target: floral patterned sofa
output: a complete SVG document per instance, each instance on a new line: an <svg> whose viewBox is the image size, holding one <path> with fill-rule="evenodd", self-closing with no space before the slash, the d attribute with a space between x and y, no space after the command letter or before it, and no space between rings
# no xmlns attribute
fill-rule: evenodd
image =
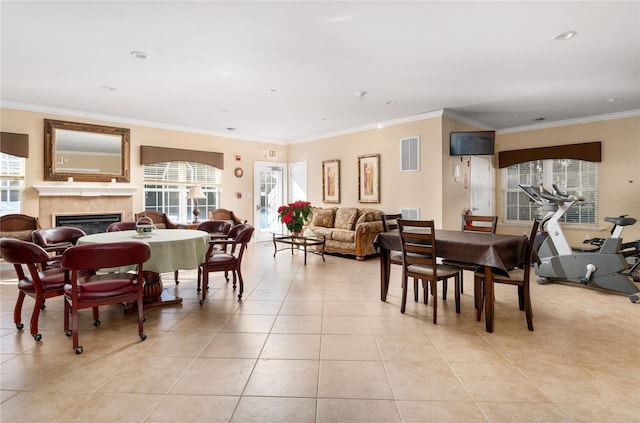
<svg viewBox="0 0 640 423"><path fill-rule="evenodd" d="M378 233L383 232L382 217L382 212L376 209L351 207L329 208L321 208L313 207L309 222L304 228L304 234L310 236L325 236L325 251L355 256L357 260L364 260L366 256L376 254L377 250L372 244Z"/></svg>

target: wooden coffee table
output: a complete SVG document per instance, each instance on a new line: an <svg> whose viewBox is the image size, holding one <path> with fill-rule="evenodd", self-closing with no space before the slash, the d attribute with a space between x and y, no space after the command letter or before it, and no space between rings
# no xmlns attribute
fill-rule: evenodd
<svg viewBox="0 0 640 423"><path fill-rule="evenodd" d="M307 256L307 251L321 256L324 263L325 259L324 257L325 243L325 236L320 236L288 235L273 233L273 241L275 250L274 255L275 258L277 251L290 250L293 255L294 250L298 250L302 247L304 254L304 263L306 266ZM306 248L311 246L320 247L319 250L314 248L309 250ZM287 246L278 249L278 244L283 244Z"/></svg>

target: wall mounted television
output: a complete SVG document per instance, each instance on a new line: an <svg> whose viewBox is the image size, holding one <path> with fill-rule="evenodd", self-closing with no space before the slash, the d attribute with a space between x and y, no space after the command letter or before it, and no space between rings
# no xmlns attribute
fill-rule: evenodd
<svg viewBox="0 0 640 423"><path fill-rule="evenodd" d="M453 156L490 155L494 155L495 135L495 131L467 131L463 132L450 132L450 155Z"/></svg>

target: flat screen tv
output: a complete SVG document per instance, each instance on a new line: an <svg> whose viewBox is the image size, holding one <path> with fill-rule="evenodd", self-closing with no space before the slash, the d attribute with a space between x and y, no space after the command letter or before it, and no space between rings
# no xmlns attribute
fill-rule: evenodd
<svg viewBox="0 0 640 423"><path fill-rule="evenodd" d="M450 132L450 155L453 156L490 155L494 155L495 131L466 131L464 132Z"/></svg>

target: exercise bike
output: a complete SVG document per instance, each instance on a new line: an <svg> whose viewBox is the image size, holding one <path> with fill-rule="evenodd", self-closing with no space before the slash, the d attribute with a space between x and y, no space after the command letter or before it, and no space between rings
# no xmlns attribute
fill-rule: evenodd
<svg viewBox="0 0 640 423"><path fill-rule="evenodd" d="M535 264L535 274L541 278L537 281L539 285L552 281L566 281L628 294L631 301L636 302L640 297L640 290L629 278L622 274L628 267L625 257L621 254L622 246L621 232L624 226L635 223L635 219L627 217L619 218L606 218L607 221L614 223L615 227L611 237L602 240L599 247L591 251L575 250L570 247L560 225L560 219L574 203L584 200L576 196L562 193L554 186L554 193L550 192L543 188L539 189L531 186L519 185L531 200L542 207L546 213L541 222L541 231L536 238L535 244L538 260Z"/></svg>

